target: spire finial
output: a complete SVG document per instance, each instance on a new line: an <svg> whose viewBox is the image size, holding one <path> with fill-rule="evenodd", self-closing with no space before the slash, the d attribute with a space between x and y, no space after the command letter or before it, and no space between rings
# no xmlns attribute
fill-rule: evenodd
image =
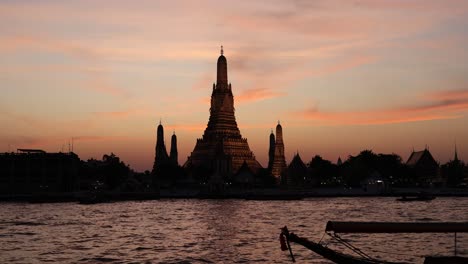
<svg viewBox="0 0 468 264"><path fill-rule="evenodd" d="M160 125L162 125L162 119L160 117L159 124Z"/></svg>
<svg viewBox="0 0 468 264"><path fill-rule="evenodd" d="M280 120L278 120L278 125L280 125Z"/></svg>
<svg viewBox="0 0 468 264"><path fill-rule="evenodd" d="M271 127L271 134L273 134L273 129Z"/></svg>
<svg viewBox="0 0 468 264"><path fill-rule="evenodd" d="M456 140L455 143L455 151L454 160L457 161L458 161L457 149Z"/></svg>
<svg viewBox="0 0 468 264"><path fill-rule="evenodd" d="M223 49L223 45L221 45L221 51L220 52L222 56L224 53Z"/></svg>

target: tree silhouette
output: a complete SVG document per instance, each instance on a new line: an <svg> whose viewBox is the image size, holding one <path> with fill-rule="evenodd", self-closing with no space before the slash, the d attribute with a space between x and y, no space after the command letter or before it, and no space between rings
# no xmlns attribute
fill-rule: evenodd
<svg viewBox="0 0 468 264"><path fill-rule="evenodd" d="M408 169L402 162L401 157L395 154L376 154L371 150L363 150L356 156L351 156L343 163L341 172L345 182L348 186L358 187L364 179L376 172L386 179L390 181L390 183L404 183L412 182L407 177L409 176Z"/></svg>
<svg viewBox="0 0 468 264"><path fill-rule="evenodd" d="M451 187L455 187L459 185L463 182L464 177L463 173L464 165L460 160L456 159L457 160L452 160L441 166L441 172L443 176L447 181L447 186Z"/></svg>
<svg viewBox="0 0 468 264"><path fill-rule="evenodd" d="M341 182L338 172L338 166L332 163L331 161L323 159L321 156L317 155L312 158L312 159L308 164L309 172L310 170L310 175L307 180L306 184L311 185L319 185L332 186L339 185Z"/></svg>

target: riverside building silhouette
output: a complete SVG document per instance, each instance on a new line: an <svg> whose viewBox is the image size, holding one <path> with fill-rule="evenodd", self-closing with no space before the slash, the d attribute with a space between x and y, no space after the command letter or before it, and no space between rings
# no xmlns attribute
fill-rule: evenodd
<svg viewBox="0 0 468 264"><path fill-rule="evenodd" d="M428 186L432 184L438 185L442 185L440 177L440 170L438 162L434 159L427 146L424 150L420 151L415 151L413 150L406 164L412 171L417 180L417 182L423 186Z"/></svg>
<svg viewBox="0 0 468 264"><path fill-rule="evenodd" d="M235 116L234 99L231 85L228 81L227 66L227 62L226 58L223 54L223 49L221 46L221 54L218 59L217 64L217 80L212 89L210 113L209 121L202 137L197 139L195 146L183 167L195 170L199 169L207 174L211 182L215 181L222 182L228 180L232 175L236 174L244 163L245 163L252 172L256 173L261 167L249 147L247 139L243 138L237 125Z"/></svg>
<svg viewBox="0 0 468 264"><path fill-rule="evenodd" d="M71 192L79 188L80 159L74 152L62 153L47 153L46 151L38 149L18 149L16 153L11 152L0 154L0 195L5 194L12 194L16 195L20 194L43 193L56 193Z"/></svg>

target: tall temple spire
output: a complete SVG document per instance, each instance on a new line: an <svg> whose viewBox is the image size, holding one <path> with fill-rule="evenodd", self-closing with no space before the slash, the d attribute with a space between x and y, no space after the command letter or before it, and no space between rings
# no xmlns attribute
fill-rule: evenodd
<svg viewBox="0 0 468 264"><path fill-rule="evenodd" d="M234 110L234 99L230 83L228 86L227 71L227 61L224 55L220 55L217 61L217 81L215 87L212 92L211 100L210 115L208 126L209 129L205 131L205 136L212 137L215 133L217 137L221 134L229 133L240 137L240 133L235 119Z"/></svg>
<svg viewBox="0 0 468 264"><path fill-rule="evenodd" d="M282 127L278 121L278 125L276 127L276 141L277 145L279 143L283 144ZM280 154L284 154L284 149L283 147L283 152Z"/></svg>
<svg viewBox="0 0 468 264"><path fill-rule="evenodd" d="M221 54L218 59L217 64L217 84L216 82L217 89L226 89L228 88L228 84L227 65L227 61L224 55L224 51L222 45L221 48Z"/></svg>

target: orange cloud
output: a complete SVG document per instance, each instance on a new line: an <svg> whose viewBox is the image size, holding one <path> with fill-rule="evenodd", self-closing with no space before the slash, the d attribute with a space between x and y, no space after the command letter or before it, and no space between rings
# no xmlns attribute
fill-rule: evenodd
<svg viewBox="0 0 468 264"><path fill-rule="evenodd" d="M73 141L101 141L118 140L125 140L134 139L130 137L118 136L75 136L71 138L73 139Z"/></svg>
<svg viewBox="0 0 468 264"><path fill-rule="evenodd" d="M123 111L108 111L94 112L90 113L95 117L102 118L124 118L140 116L146 116L151 114L150 110L146 108L140 108L136 109L132 109Z"/></svg>
<svg viewBox="0 0 468 264"><path fill-rule="evenodd" d="M67 55L84 62L89 65L87 68L79 67L72 65L60 65L61 70L80 72L86 75L88 79L81 83L81 87L85 89L116 96L121 96L128 97L128 93L124 90L112 83L106 72L102 67L98 67L98 61L100 57L97 51L82 44L65 41L55 38L43 36L39 37L30 35L13 35L0 37L0 52L8 52L26 50L30 49L35 50L59 53ZM55 72L57 67L56 65L39 65L40 70L47 70Z"/></svg>
<svg viewBox="0 0 468 264"><path fill-rule="evenodd" d="M426 97L430 99L437 100L447 100L460 99L464 99L468 98L468 89L459 89L457 90L441 91L428 94Z"/></svg>
<svg viewBox="0 0 468 264"><path fill-rule="evenodd" d="M245 90L242 92L237 96L236 97L236 101L239 103L244 103L258 101L282 96L286 95L286 93L273 91L271 89L263 88L255 88L253 89Z"/></svg>
<svg viewBox="0 0 468 264"><path fill-rule="evenodd" d="M265 100L272 98L280 97L285 95L287 94L283 92L273 91L271 89L263 88L254 88L242 91L239 95L234 95L235 104L243 104L248 103ZM210 98L208 97L204 97L199 99L199 102L203 104L204 105L209 105L210 103Z"/></svg>
<svg viewBox="0 0 468 264"><path fill-rule="evenodd" d="M439 12L449 13L453 14L455 12L464 12L459 9L464 9L468 8L467 2L463 0L455 0L447 1L446 3L438 1L417 1L395 0L386 1L364 0L360 0L353 3L354 5L367 8L386 10L393 9L399 9L411 11L432 12L435 10Z"/></svg>
<svg viewBox="0 0 468 264"><path fill-rule="evenodd" d="M183 125L176 125L168 126L169 131L170 130L183 131L204 131L206 127L206 124L185 124Z"/></svg>
<svg viewBox="0 0 468 264"><path fill-rule="evenodd" d="M182 131L197 132L201 135L205 129L206 129L207 125L206 123L202 124L193 124L173 125L169 125L165 126L165 131L170 131L175 130L177 134L177 131ZM251 123L253 124L246 123L242 123L239 128L242 130L243 129L256 129L260 128L263 129L267 129L272 127L276 124L268 123Z"/></svg>
<svg viewBox="0 0 468 264"><path fill-rule="evenodd" d="M361 125L382 124L403 123L421 121L448 119L454 119L462 117L464 112L468 110L468 90L453 90L451 91L432 93L423 97L435 98L430 102L425 102L419 105L395 108L393 109L381 109L364 111L336 112L330 112L320 111L316 108L311 108L306 110L293 113L294 116L298 116L307 120L316 121L330 125Z"/></svg>
<svg viewBox="0 0 468 264"><path fill-rule="evenodd" d="M13 136L2 136L0 142L3 141L2 143L7 143L10 149L10 151L14 151L18 148L32 148L41 147L45 144L46 144L52 141L48 138L35 136L24 136L17 135ZM1 144L4 145L6 144Z"/></svg>
<svg viewBox="0 0 468 264"><path fill-rule="evenodd" d="M354 56L325 67L314 72L313 70L312 75L323 75L330 74L354 68L359 66L376 62L378 58L377 56Z"/></svg>
<svg viewBox="0 0 468 264"><path fill-rule="evenodd" d="M192 86L192 89L195 90L208 90L211 86L212 88L212 83L215 78L215 76L211 73L205 73L199 81Z"/></svg>
<svg viewBox="0 0 468 264"><path fill-rule="evenodd" d="M130 95L128 92L114 84L108 76L108 72L101 68L88 68L81 71L89 77L84 81L81 86L86 89L98 92L115 96L128 98Z"/></svg>
<svg viewBox="0 0 468 264"><path fill-rule="evenodd" d="M99 117L108 118L125 118L131 115L131 112L129 111L115 111L113 112L93 112L93 114Z"/></svg>
<svg viewBox="0 0 468 264"><path fill-rule="evenodd" d="M53 38L49 38L44 36L24 35L26 34L21 35L15 34L17 35L5 35L0 38L0 52L8 52L25 50L32 49L45 51L52 52L57 52L65 54L72 56L76 58L88 60L90 59L94 59L96 55L95 51L91 49L75 43L69 41L65 41Z"/></svg>
<svg viewBox="0 0 468 264"><path fill-rule="evenodd" d="M295 113L293 114L306 119L306 120L317 121L327 125L370 125L387 124L402 123L433 120L446 119L452 119L459 118L459 115L449 114L424 113L416 114L409 112L404 113L402 110L386 110L350 112L323 112L313 109Z"/></svg>

